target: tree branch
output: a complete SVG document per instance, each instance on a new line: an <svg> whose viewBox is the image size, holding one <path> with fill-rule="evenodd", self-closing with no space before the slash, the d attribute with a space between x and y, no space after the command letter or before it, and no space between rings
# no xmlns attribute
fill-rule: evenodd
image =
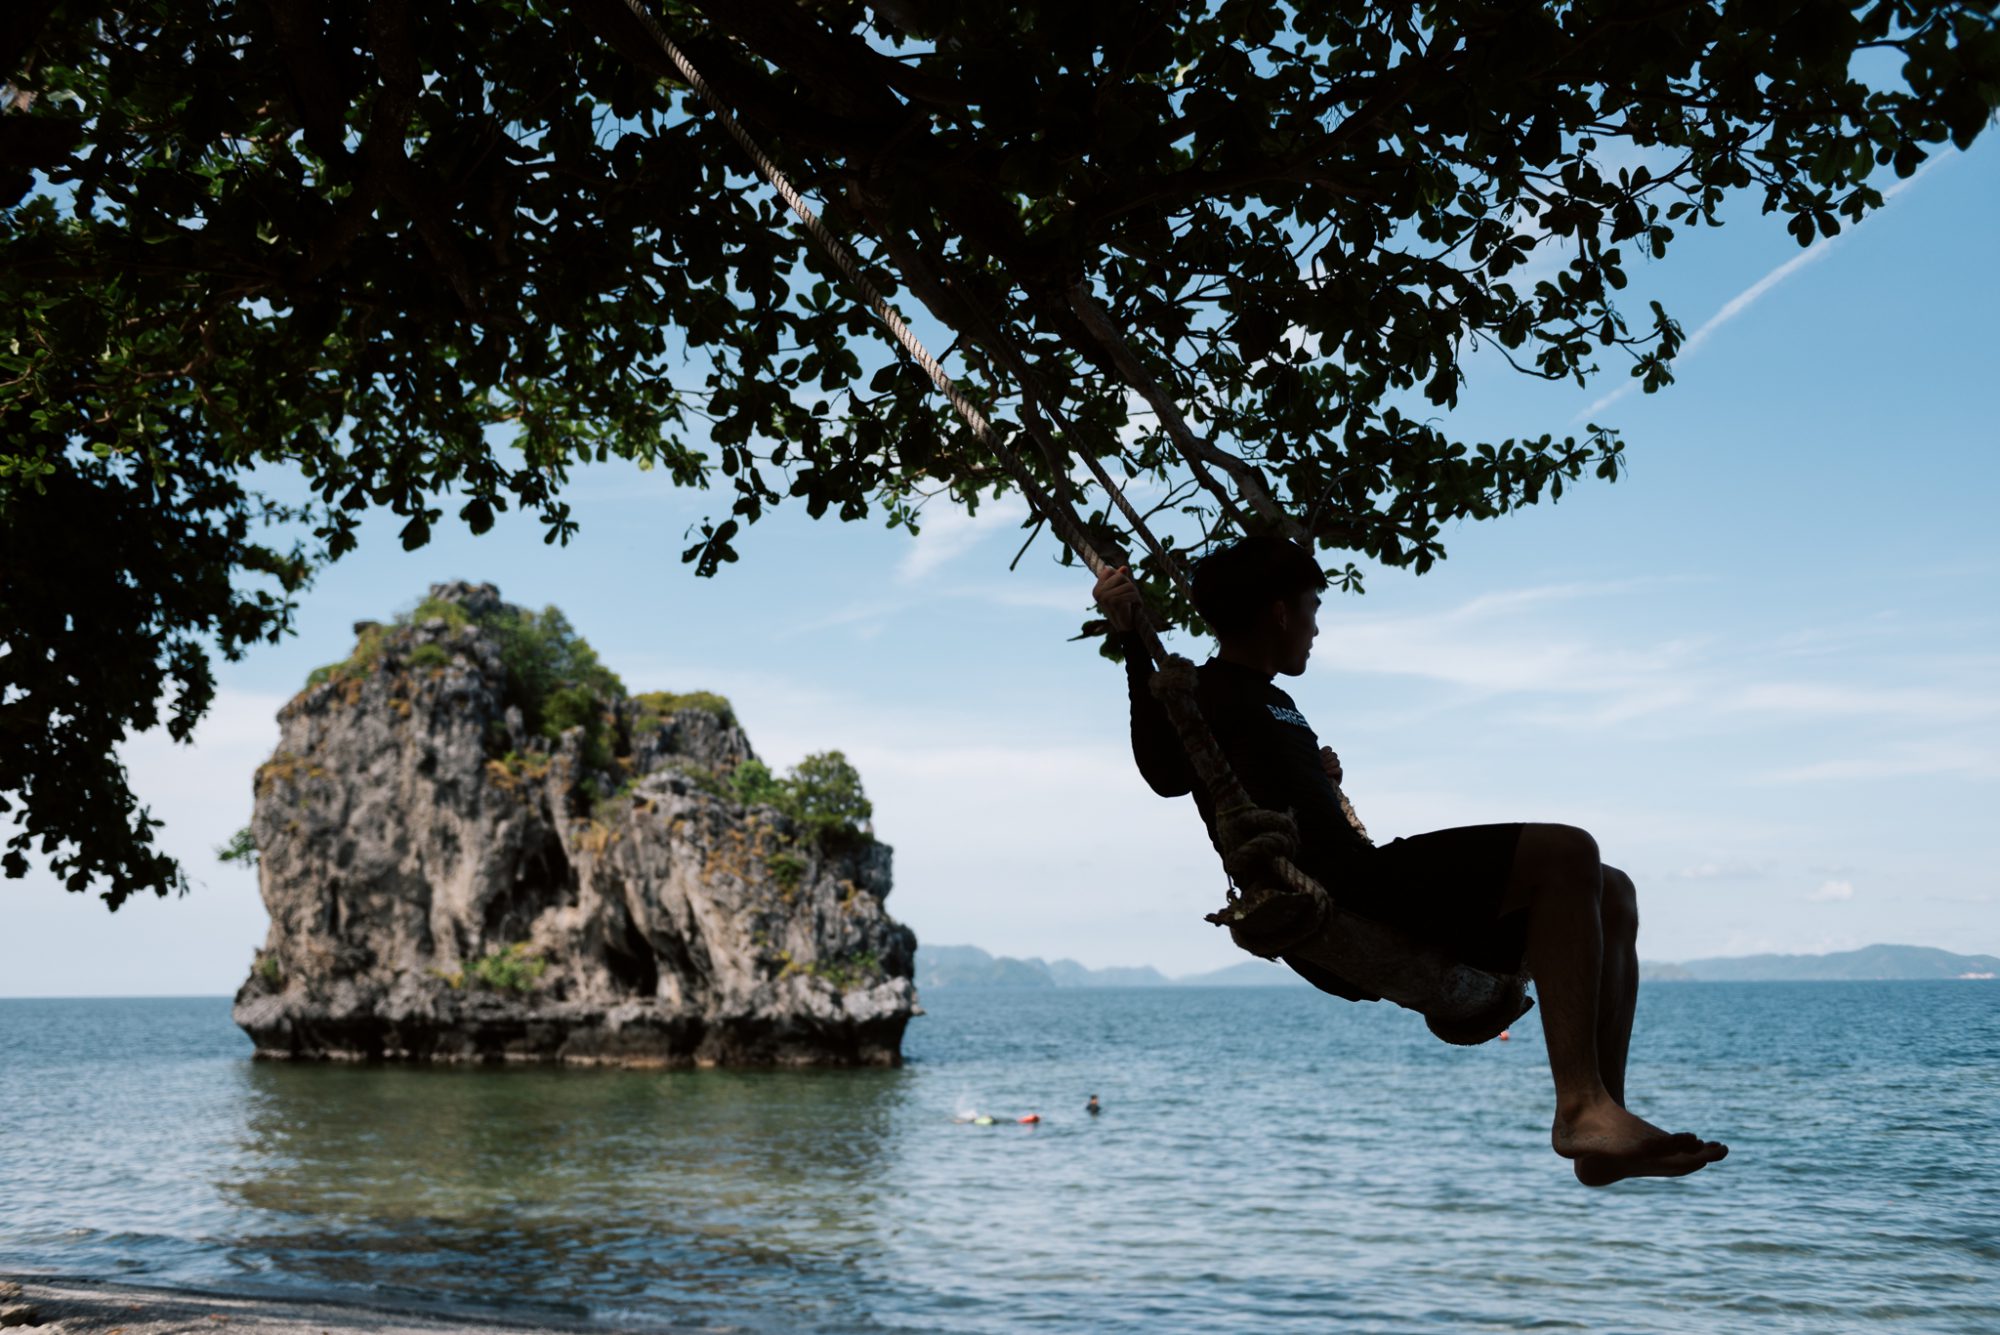
<svg viewBox="0 0 2000 1335"><path fill-rule="evenodd" d="M1295 541L1302 535L1299 525L1276 504L1259 469L1195 436L1174 400L1162 390L1085 285L1080 282L1070 289L1071 308L1123 377L1149 403L1198 482L1213 494L1240 531L1249 529L1233 499L1205 465L1212 464L1228 472L1244 499L1274 530Z"/></svg>

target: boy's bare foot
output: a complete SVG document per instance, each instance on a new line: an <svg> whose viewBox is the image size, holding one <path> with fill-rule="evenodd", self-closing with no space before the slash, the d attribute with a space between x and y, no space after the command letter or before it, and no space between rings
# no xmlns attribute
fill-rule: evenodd
<svg viewBox="0 0 2000 1335"><path fill-rule="evenodd" d="M1655 1156L1619 1157L1599 1155L1586 1155L1575 1159L1574 1172L1580 1183L1591 1187L1602 1187L1632 1177L1675 1177L1686 1176L1722 1159L1728 1155L1727 1146L1717 1142L1703 1142L1696 1151L1667 1153Z"/></svg>
<svg viewBox="0 0 2000 1335"><path fill-rule="evenodd" d="M1552 1130L1552 1146L1559 1156L1570 1159L1589 1157L1624 1158L1656 1158L1670 1154L1691 1154L1700 1150L1704 1142L1690 1133L1670 1133L1625 1110L1607 1096L1568 1114L1559 1108Z"/></svg>

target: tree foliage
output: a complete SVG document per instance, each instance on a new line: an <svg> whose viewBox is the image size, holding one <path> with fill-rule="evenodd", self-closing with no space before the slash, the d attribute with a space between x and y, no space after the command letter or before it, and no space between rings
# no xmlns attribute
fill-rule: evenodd
<svg viewBox="0 0 2000 1335"><path fill-rule="evenodd" d="M215 854L218 861L225 864L236 864L255 869L259 860L259 852L252 829L246 826L236 831L226 843L216 848Z"/></svg>
<svg viewBox="0 0 2000 1335"><path fill-rule="evenodd" d="M4 864L20 876L33 848L71 889L165 892L184 882L125 783L115 744L160 719L184 739L213 695L210 661L282 633L314 564L350 550L362 515L386 507L415 547L450 513L480 533L509 507L537 516L554 542L574 528L560 491L579 461L626 459L726 493L686 553L701 574L733 559L745 528L778 504L911 526L926 499L971 506L1011 484L905 363L879 353L872 322L793 231L619 0L302 0L19 0L0 24L0 423L0 800L19 827ZM1468 358L1492 348L1535 376L1582 379L1604 364L1662 386L1681 333L1667 310L1622 308L1627 269L1747 190L1804 244L1879 205L1879 172L1908 176L1939 143L1970 144L2000 100L2000 44L1990 6L1922 0L1716 0L1704 5L1484 0L953 5L933 0L668 0L660 17L751 130L946 330L953 362L1008 436L1042 418L1062 421L1027 453L1043 484L1064 489L1080 454L1150 481L1185 541L1246 527L1298 532L1329 553L1426 568L1449 521L1494 515L1620 468L1615 433L1461 440L1449 422ZM1090 524L1115 549L1127 535L1099 498ZM1191 444L1170 440L1160 407L1187 416Z"/></svg>
<svg viewBox="0 0 2000 1335"><path fill-rule="evenodd" d="M729 793L734 800L746 806L770 806L794 822L805 837L820 842L859 838L872 832L873 804L866 794L858 771L840 750L808 754L785 775L775 775L763 761L752 759L739 763L730 774Z"/></svg>
<svg viewBox="0 0 2000 1335"><path fill-rule="evenodd" d="M538 613L526 609L497 613L484 623L499 636L502 662L508 674L507 698L522 709L527 728L549 739L558 739L570 727L586 728L586 756L601 748L604 709L627 694L620 678L602 664L595 650L574 629L561 611L551 605Z"/></svg>

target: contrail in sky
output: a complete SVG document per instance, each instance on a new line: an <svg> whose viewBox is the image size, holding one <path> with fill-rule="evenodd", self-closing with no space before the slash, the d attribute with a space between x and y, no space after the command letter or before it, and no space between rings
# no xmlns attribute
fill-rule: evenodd
<svg viewBox="0 0 2000 1335"><path fill-rule="evenodd" d="M1822 258L1840 241L1853 233L1860 224L1856 223L1832 237L1822 237L1785 262L1774 268L1728 301L1683 341L1675 363L1685 361L1723 325L1737 317L1767 293L1800 270ZM1883 191L1884 207L1941 163L1957 155L1953 149L1929 158L1912 176L1892 185ZM1577 413L1572 422L1592 416L1632 392L1641 381L1631 377Z"/></svg>

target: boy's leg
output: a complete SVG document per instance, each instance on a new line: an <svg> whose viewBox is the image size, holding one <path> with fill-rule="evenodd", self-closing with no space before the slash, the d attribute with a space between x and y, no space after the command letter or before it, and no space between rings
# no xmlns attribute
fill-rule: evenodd
<svg viewBox="0 0 2000 1335"><path fill-rule="evenodd" d="M1584 831L1569 826L1529 824L1522 831L1502 911L1522 910L1527 913L1527 962L1535 980L1558 1102L1551 1141L1558 1155L1576 1160L1578 1177L1595 1186L1633 1175L1682 1175L1723 1157L1727 1149L1687 1134L1673 1135L1625 1110L1613 1097L1602 1075L1599 1045L1600 997L1604 990L1603 870L1595 841Z"/></svg>
<svg viewBox="0 0 2000 1335"><path fill-rule="evenodd" d="M1603 953L1598 1004L1597 1042L1600 1074L1608 1093L1622 1107L1625 1103L1625 1074L1636 1005L1639 969L1635 943L1638 926L1636 890L1628 874L1606 864L1602 869L1601 917L1603 936Z"/></svg>

